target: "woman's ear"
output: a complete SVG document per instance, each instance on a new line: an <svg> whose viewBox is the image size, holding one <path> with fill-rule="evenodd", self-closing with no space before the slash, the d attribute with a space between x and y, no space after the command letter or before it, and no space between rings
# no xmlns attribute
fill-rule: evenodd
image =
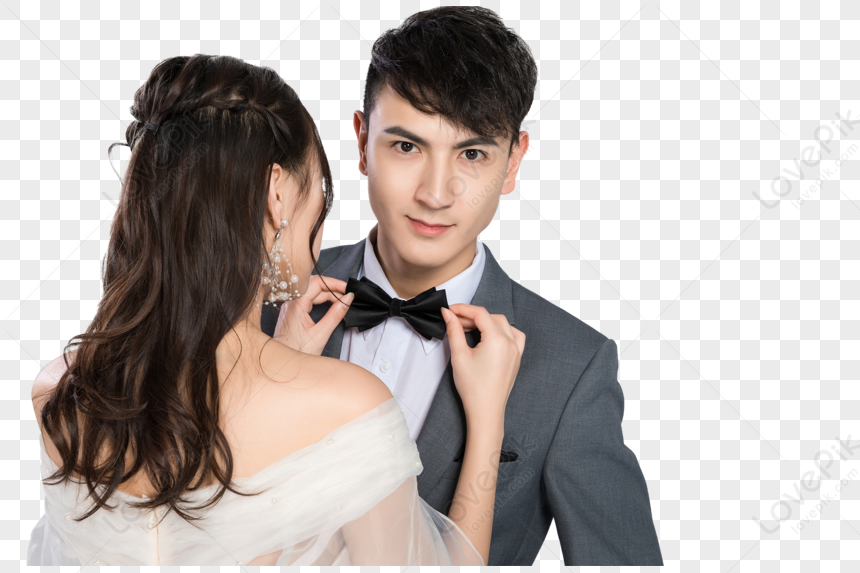
<svg viewBox="0 0 860 573"><path fill-rule="evenodd" d="M279 165L275 163L272 166L270 171L267 220L269 217L273 221L266 221L276 229L279 227L281 219L286 217L286 206L289 202L287 181L288 175L286 171Z"/></svg>

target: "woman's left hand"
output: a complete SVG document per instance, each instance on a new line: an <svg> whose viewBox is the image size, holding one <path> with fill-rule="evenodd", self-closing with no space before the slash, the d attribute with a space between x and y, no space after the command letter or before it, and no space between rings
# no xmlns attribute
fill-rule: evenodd
<svg viewBox="0 0 860 573"><path fill-rule="evenodd" d="M334 278L311 275L307 291L301 297L282 303L274 335L275 340L302 352L320 356L332 332L344 317L354 296L352 293L345 295L346 282ZM333 303L326 314L316 324L310 315L313 306L327 301ZM344 302L339 302L332 293L336 293ZM323 284L324 280L332 292Z"/></svg>

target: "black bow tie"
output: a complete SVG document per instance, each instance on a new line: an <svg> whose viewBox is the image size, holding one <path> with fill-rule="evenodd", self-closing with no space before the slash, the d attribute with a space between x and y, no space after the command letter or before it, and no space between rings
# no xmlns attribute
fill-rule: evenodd
<svg viewBox="0 0 860 573"><path fill-rule="evenodd" d="M441 340L446 332L446 325L440 307L448 308L447 300L444 289L438 291L433 287L408 300L390 297L383 289L364 276L360 281L350 277L345 290L356 294L344 318L345 326L350 327L356 326L360 332L373 327L390 317L399 316L403 318L421 335L426 339L436 338Z"/></svg>

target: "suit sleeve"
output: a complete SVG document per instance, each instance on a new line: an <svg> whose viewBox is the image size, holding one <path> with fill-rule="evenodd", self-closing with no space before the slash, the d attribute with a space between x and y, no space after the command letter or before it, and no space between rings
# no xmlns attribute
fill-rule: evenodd
<svg viewBox="0 0 860 573"><path fill-rule="evenodd" d="M555 520L565 565L664 565L651 511L649 495L644 477L635 454L624 444L621 425L624 409L624 396L617 378L618 365L617 348L613 339L607 339L597 351L577 382L565 407L547 456L542 477L551 513Z"/></svg>

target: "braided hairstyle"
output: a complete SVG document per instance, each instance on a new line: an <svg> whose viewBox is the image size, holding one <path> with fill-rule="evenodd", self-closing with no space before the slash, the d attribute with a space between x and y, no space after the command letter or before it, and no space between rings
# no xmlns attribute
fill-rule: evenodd
<svg viewBox="0 0 860 573"><path fill-rule="evenodd" d="M151 509L164 505L191 523L201 518L188 513L217 503L228 489L240 495L259 495L237 491L232 484L233 456L219 424L219 382L215 356L217 345L252 306L261 281L262 264L267 256L264 234L271 164L277 163L300 182L299 206L320 189L311 189L315 168L321 172L326 200L307 243L317 273L321 274L313 253L314 241L331 207L333 196L330 168L315 124L296 94L273 70L226 56L171 57L159 63L135 95L126 137L131 153L103 267L104 296L87 331L72 338L65 349L66 372L52 389L41 413L42 427L62 456L62 467L43 482L51 486L81 477L95 503L79 520L86 519L106 504L118 487L141 471L159 493L133 507ZM197 507L189 508L183 494L211 481L212 476L220 485L213 496Z"/></svg>

